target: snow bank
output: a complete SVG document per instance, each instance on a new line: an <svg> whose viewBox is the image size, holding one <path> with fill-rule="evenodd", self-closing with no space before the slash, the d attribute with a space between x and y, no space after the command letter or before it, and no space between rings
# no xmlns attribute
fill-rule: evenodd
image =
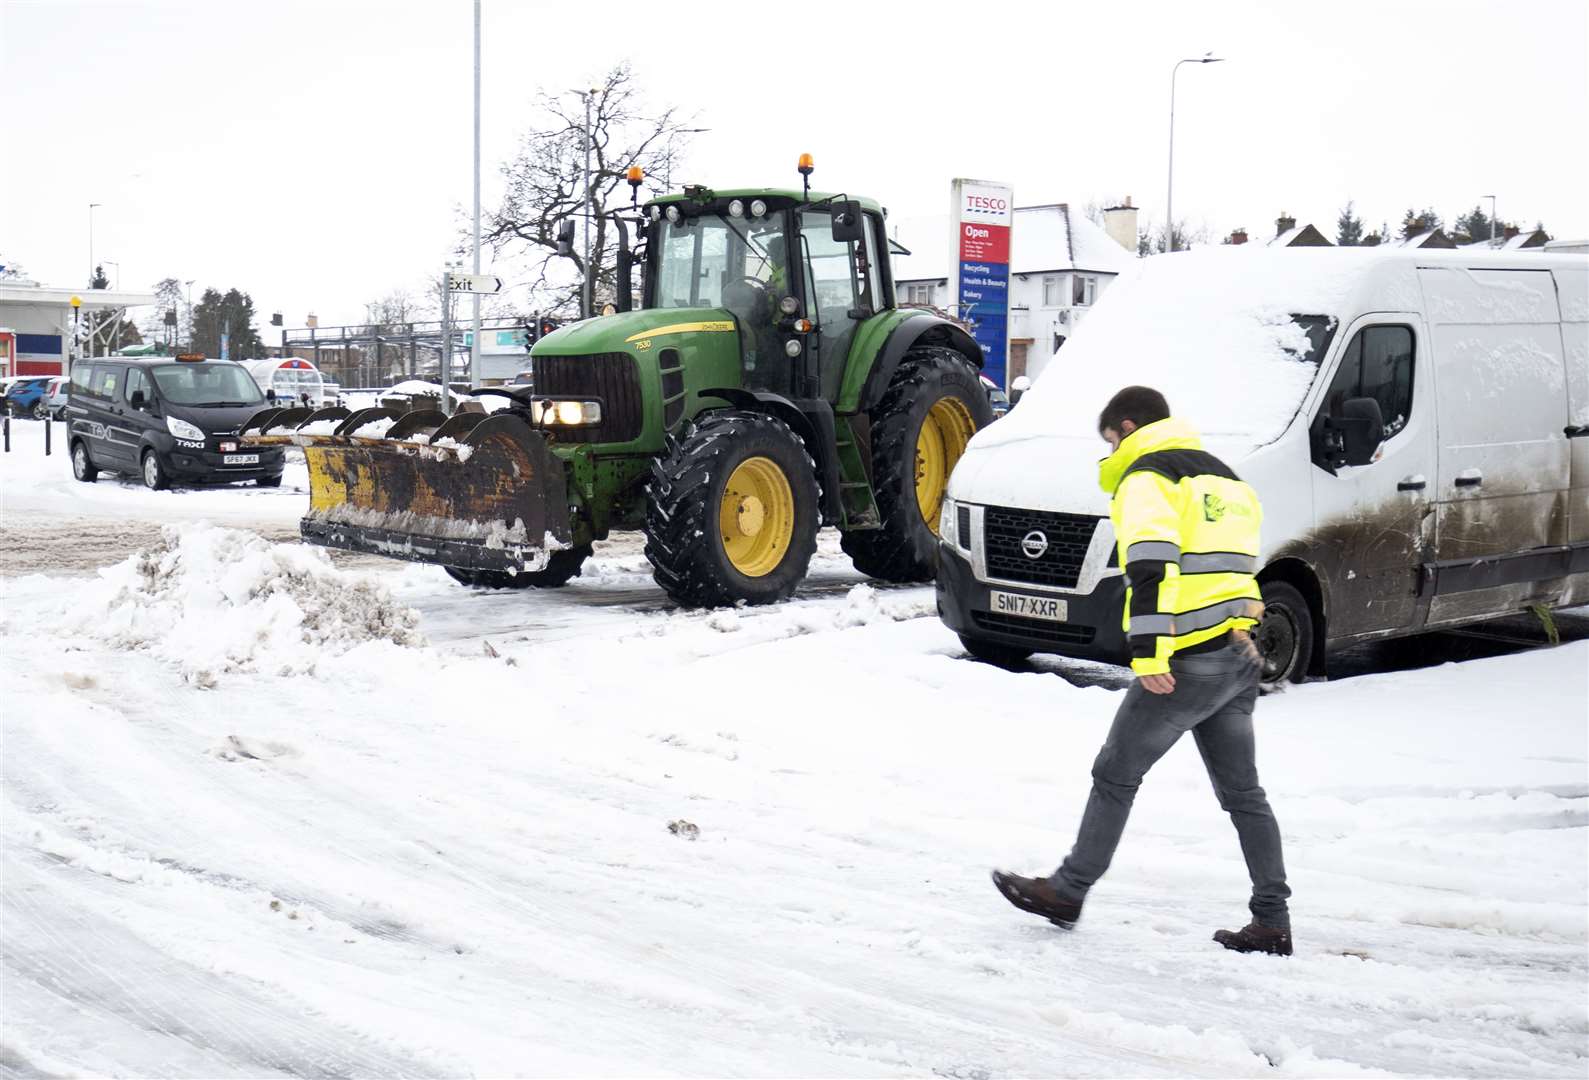
<svg viewBox="0 0 1589 1080"><path fill-rule="evenodd" d="M315 674L319 662L376 640L408 647L425 645L415 611L394 601L384 583L336 569L325 552L307 546L269 543L254 534L200 523L164 527L162 543L104 571L101 579L72 608L78 629L119 649L146 650L178 665L185 680L204 688L214 686L222 674L250 671L279 674Z"/></svg>

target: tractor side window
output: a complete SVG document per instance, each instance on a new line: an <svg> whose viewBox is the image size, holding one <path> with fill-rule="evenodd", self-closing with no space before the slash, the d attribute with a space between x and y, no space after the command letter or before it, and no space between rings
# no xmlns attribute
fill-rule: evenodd
<svg viewBox="0 0 1589 1080"><path fill-rule="evenodd" d="M1348 344L1327 394L1324 413L1339 416L1343 401L1353 398L1368 397L1378 401L1384 422L1384 437L1388 440L1404 428L1410 416L1413 388L1414 360L1414 339L1412 329L1406 326L1382 325L1362 328Z"/></svg>
<svg viewBox="0 0 1589 1080"><path fill-rule="evenodd" d="M865 306L875 312L888 306L883 299L880 264L881 254L887 252L886 239L881 228L880 220L870 214L866 214L868 240L866 247L871 256L867 261L867 267L865 289Z"/></svg>

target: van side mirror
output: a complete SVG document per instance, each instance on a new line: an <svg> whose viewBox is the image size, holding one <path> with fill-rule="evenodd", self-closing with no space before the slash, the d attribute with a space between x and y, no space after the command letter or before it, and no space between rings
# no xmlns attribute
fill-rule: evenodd
<svg viewBox="0 0 1589 1080"><path fill-rule="evenodd" d="M840 200L832 203L832 228L831 233L833 241L837 243L862 241L864 236L860 204L853 200Z"/></svg>
<svg viewBox="0 0 1589 1080"><path fill-rule="evenodd" d="M1019 375L1011 382L1009 397L1012 406L1017 403L1020 399L1031 387L1031 379L1025 375Z"/></svg>
<svg viewBox="0 0 1589 1080"><path fill-rule="evenodd" d="M277 400L277 394L273 387L266 390L265 396L268 402L273 403Z"/></svg>
<svg viewBox="0 0 1589 1080"><path fill-rule="evenodd" d="M1363 397L1347 399L1335 410L1322 417L1315 436L1314 462L1332 474L1343 465L1359 466L1370 464L1384 439L1383 417L1377 399Z"/></svg>
<svg viewBox="0 0 1589 1080"><path fill-rule="evenodd" d="M129 397L129 403L132 408L137 409L143 409L147 406L147 401L143 390L134 390Z"/></svg>
<svg viewBox="0 0 1589 1080"><path fill-rule="evenodd" d="M1342 406L1342 416L1336 420L1341 426L1345 464L1355 466L1370 464L1384 439L1384 424L1381 410L1377 399L1364 397L1345 400Z"/></svg>

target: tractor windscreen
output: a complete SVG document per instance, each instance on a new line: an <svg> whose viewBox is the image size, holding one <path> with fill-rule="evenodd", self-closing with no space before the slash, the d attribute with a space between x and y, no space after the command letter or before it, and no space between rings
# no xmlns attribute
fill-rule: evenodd
<svg viewBox="0 0 1589 1080"><path fill-rule="evenodd" d="M665 308L738 307L740 303L754 303L757 296L774 290L779 298L786 293L787 266L784 235L784 216L780 214L761 220L732 219L718 214L663 221L657 264L655 306Z"/></svg>

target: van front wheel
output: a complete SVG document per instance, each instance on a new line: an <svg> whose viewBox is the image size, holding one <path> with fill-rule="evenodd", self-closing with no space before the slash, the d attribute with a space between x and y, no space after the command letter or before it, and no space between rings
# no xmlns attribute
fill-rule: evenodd
<svg viewBox="0 0 1589 1080"><path fill-rule="evenodd" d="M1265 609L1254 634L1263 662L1261 681L1264 691L1277 690L1290 682L1301 682L1306 676L1314 645L1314 635L1312 615L1305 597L1295 587L1283 581L1271 580L1260 584Z"/></svg>
<svg viewBox="0 0 1589 1080"><path fill-rule="evenodd" d="M72 467L75 478L81 482L92 483L97 479L99 472L98 468L92 463L87 446L82 440L78 440L72 446Z"/></svg>
<svg viewBox="0 0 1589 1080"><path fill-rule="evenodd" d="M161 464L157 453L153 450L149 450L144 453L142 461L142 479L146 486L152 490L161 490L169 487L169 481Z"/></svg>

